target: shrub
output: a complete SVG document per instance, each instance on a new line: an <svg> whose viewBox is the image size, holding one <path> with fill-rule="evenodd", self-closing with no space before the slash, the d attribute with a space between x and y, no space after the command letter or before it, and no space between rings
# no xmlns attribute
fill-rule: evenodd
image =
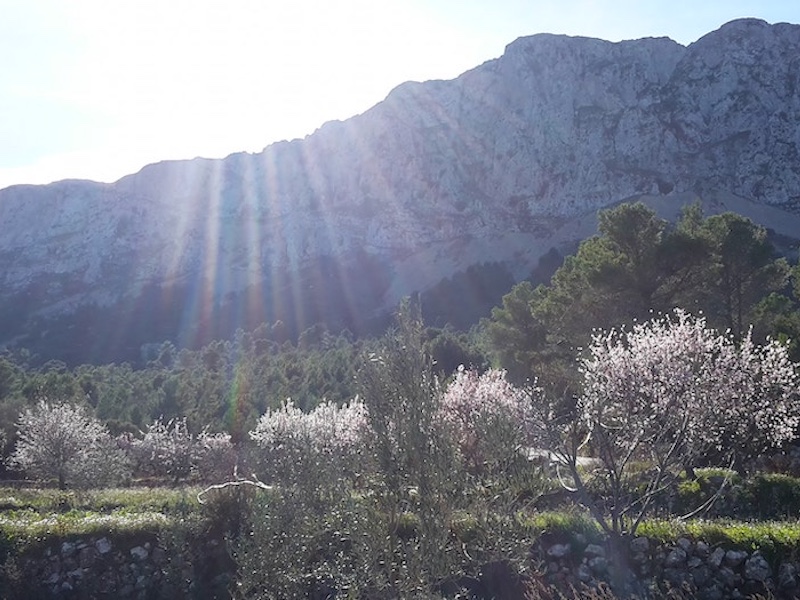
<svg viewBox="0 0 800 600"><path fill-rule="evenodd" d="M194 440L188 429L186 417L182 419L173 419L165 423L160 418L149 424L142 440L133 440L131 452L135 459L139 471L151 475L171 478L175 482L190 475L192 468L193 446Z"/></svg>
<svg viewBox="0 0 800 600"><path fill-rule="evenodd" d="M314 502L304 490L293 487L267 492L257 490L252 506L249 535L241 537L233 547L233 555L238 567L236 597L252 599L318 598L346 597L363 598L403 597L378 593L392 586L393 579L388 569L394 557L387 550L386 522L369 504L345 495L328 498L324 503Z"/></svg>
<svg viewBox="0 0 800 600"><path fill-rule="evenodd" d="M800 479L786 475L778 474L758 474L732 489L733 511L725 516L740 518L775 519L794 519L800 512Z"/></svg>

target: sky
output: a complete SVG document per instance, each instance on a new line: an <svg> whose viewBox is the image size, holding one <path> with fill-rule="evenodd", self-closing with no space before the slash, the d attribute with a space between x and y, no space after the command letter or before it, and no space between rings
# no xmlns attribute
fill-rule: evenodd
<svg viewBox="0 0 800 600"><path fill-rule="evenodd" d="M240 151L257 152L275 141L306 137L325 122L360 114L385 98L394 87L408 80L450 79L503 53L504 47L518 37L542 32L595 37L612 41L664 35L686 45L736 17L758 17L770 22L800 23L800 2L793 0L152 0L0 0L0 188L19 183L45 183L70 177L109 182L164 159L219 158Z"/></svg>

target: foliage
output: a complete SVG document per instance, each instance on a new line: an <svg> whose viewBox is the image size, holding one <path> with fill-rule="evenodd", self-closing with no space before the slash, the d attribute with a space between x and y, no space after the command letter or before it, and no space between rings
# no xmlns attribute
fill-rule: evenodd
<svg viewBox="0 0 800 600"><path fill-rule="evenodd" d="M800 550L800 525L795 521L763 521L759 522L728 520L723 519L709 520L696 519L691 521L677 520L648 520L643 522L639 530L639 534L662 542L675 542L680 536L703 540L712 545L719 545L728 549L739 548L751 551L758 549L770 558L777 556L787 556L796 555Z"/></svg>
<svg viewBox="0 0 800 600"><path fill-rule="evenodd" d="M461 579L476 582L484 566L503 562L506 574L513 578L528 559L532 530L522 521L493 515L488 521L461 510L442 524L448 533L436 547L426 542L427 528L417 512L403 511L395 519L380 510L372 498L353 495L330 497L322 504L313 501L298 488L257 491L253 504L249 532L234 544L234 556L239 568L235 598L338 597L357 598L440 598L443 590L456 590ZM460 596L449 592L446 597L455 598ZM485 597L495 597L489 590ZM510 581L501 583L507 588Z"/></svg>
<svg viewBox="0 0 800 600"><path fill-rule="evenodd" d="M0 530L11 536L32 542L47 536L64 537L77 535L98 534L110 532L126 533L157 530L169 522L168 518L161 511L150 511L132 512L122 509L104 513L89 511L72 510L64 512L45 514L32 511L21 511L0 515Z"/></svg>
<svg viewBox="0 0 800 600"><path fill-rule="evenodd" d="M15 451L8 460L10 464L39 480L57 479L59 488L64 489L68 486L81 487L99 487L120 481L129 474L129 465L126 457L113 440L107 430L98 420L91 416L85 407L62 402L52 403L42 400L34 408L25 410L18 421L18 438Z"/></svg>
<svg viewBox="0 0 800 600"><path fill-rule="evenodd" d="M706 270L709 285L698 287L697 291L701 296L705 294L703 305L712 322L728 329L738 338L745 336L753 319L754 308L760 300L772 292L780 290L785 286L789 273L789 267L784 259L776 259L774 248L768 239L766 230L743 216L732 213L710 216L702 225L700 234L707 239L711 250L709 264Z"/></svg>
<svg viewBox="0 0 800 600"><path fill-rule="evenodd" d="M232 443L229 433L212 433L204 430L196 437L193 452L193 473L199 480L207 483L225 481L230 479L233 475L238 463L238 457L236 449Z"/></svg>
<svg viewBox="0 0 800 600"><path fill-rule="evenodd" d="M438 374L446 378L451 376L462 366L483 371L488 367L489 362L488 357L479 346L480 342L472 331L468 334L455 332L448 326L443 329L427 328L425 332L426 339L425 344L425 349L429 354L434 363L434 367Z"/></svg>
<svg viewBox="0 0 800 600"><path fill-rule="evenodd" d="M254 502L249 535L240 539L233 549L238 568L238 576L235 597L248 599L326 597L341 593L345 598L350 594L388 587L387 574L381 570L381 559L386 557L382 547L385 534L380 518L363 503L348 500L347 496L340 496L322 506L310 500L303 491L282 488L280 492L260 492Z"/></svg>
<svg viewBox="0 0 800 600"><path fill-rule="evenodd" d="M615 330L595 335L587 357L581 361L585 392L579 405L598 443L615 445L613 453L640 459L643 446L656 453L652 443L666 444L674 453L694 458L711 450L737 453L738 462L789 441L800 421L800 413L796 406L800 383L795 365L789 360L785 346L774 341L758 347L748 335L738 346L731 337L720 335L706 326L705 318L697 318L677 309L673 318L665 317L634 326L630 332Z"/></svg>
<svg viewBox="0 0 800 600"><path fill-rule="evenodd" d="M165 423L160 418L149 424L142 440L133 440L131 447L131 454L135 457L138 470L157 476L168 477L176 482L189 476L192 471L194 438L189 432L186 419L172 419Z"/></svg>
<svg viewBox="0 0 800 600"><path fill-rule="evenodd" d="M482 322L493 350L499 362L508 373L511 381L519 384L528 381L535 372L540 373L550 362L549 358L555 356L556 360L564 354L557 351L553 352L547 340L547 329L543 321L534 314L533 307L540 301L543 288L534 289L529 282L523 281L515 286L502 300L502 307L497 307L492 310L491 319Z"/></svg>
<svg viewBox="0 0 800 600"><path fill-rule="evenodd" d="M603 533L595 520L585 513L566 509L558 511L544 511L531 516L525 524L532 530L539 533L546 532L557 537L574 538L579 535L584 537L587 542L594 543L602 541Z"/></svg>
<svg viewBox="0 0 800 600"><path fill-rule="evenodd" d="M425 350L423 329L416 306L404 302L397 317L397 327L384 336L379 346L365 358L358 375L360 394L364 401L371 432L371 447L378 475L369 483L379 511L386 516L390 534L388 551L393 569L405 569L411 577L418 572L424 572L426 581L435 581L452 573L452 563L456 559L447 543L450 537L449 522L463 500L465 474L459 466L457 451L452 438L439 421L443 390L430 355ZM403 529L403 515L413 511L419 524L412 539L397 538L396 534ZM413 594L419 594L421 590L413 587Z"/></svg>
<svg viewBox="0 0 800 600"><path fill-rule="evenodd" d="M731 516L763 519L786 519L795 518L800 512L800 479L786 475L778 474L758 474L733 489L734 500L733 504L738 508L738 514Z"/></svg>
<svg viewBox="0 0 800 600"><path fill-rule="evenodd" d="M501 263L483 263L479 265L473 265L442 280L421 295L420 301L423 321L437 327L448 325L457 330L466 330L481 318L488 315L492 307L498 303L503 295L514 283L514 279L507 266Z"/></svg>
<svg viewBox="0 0 800 600"><path fill-rule="evenodd" d="M727 473L720 469L697 469L696 479L684 479L678 485L674 505L670 506L674 515L688 513L698 506L717 496L704 517L709 518L746 519L765 520L793 519L800 511L800 479L789 475L759 473L743 479L735 473ZM720 486L725 478L728 482L720 492Z"/></svg>

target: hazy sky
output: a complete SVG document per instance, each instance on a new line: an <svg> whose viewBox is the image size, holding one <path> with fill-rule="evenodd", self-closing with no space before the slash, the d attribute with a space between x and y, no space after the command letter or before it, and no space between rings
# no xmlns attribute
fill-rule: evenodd
<svg viewBox="0 0 800 600"><path fill-rule="evenodd" d="M800 23L800 0L777 0L218 0L0 0L0 188L16 183L43 183L64 178L86 178L109 182L158 160L199 156L220 157L236 151L259 151L274 141L306 136L328 120L350 118L382 100L396 85L408 80L448 79L503 53L504 46L518 37L543 32L590 36L613 40L666 35L685 45L735 17L754 16L773 22Z"/></svg>

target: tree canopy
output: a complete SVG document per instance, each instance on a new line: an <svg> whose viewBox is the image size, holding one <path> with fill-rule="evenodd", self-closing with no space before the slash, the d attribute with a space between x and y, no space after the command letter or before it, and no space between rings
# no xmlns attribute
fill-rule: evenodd
<svg viewBox="0 0 800 600"><path fill-rule="evenodd" d="M568 256L547 285L534 288L527 282L518 283L482 324L497 360L517 383L535 376L552 385L567 389L578 381L570 364L578 350L588 344L595 328L607 329L648 319L653 314L664 314L677 307L705 314L713 326L729 330L740 340L756 320L766 321L769 315L758 304L770 294L784 291L789 274L787 261L777 257L764 228L739 215L728 213L704 218L699 205L686 206L678 222L672 225L642 203L628 203L600 212L598 216L598 235L583 241L574 256Z"/></svg>

